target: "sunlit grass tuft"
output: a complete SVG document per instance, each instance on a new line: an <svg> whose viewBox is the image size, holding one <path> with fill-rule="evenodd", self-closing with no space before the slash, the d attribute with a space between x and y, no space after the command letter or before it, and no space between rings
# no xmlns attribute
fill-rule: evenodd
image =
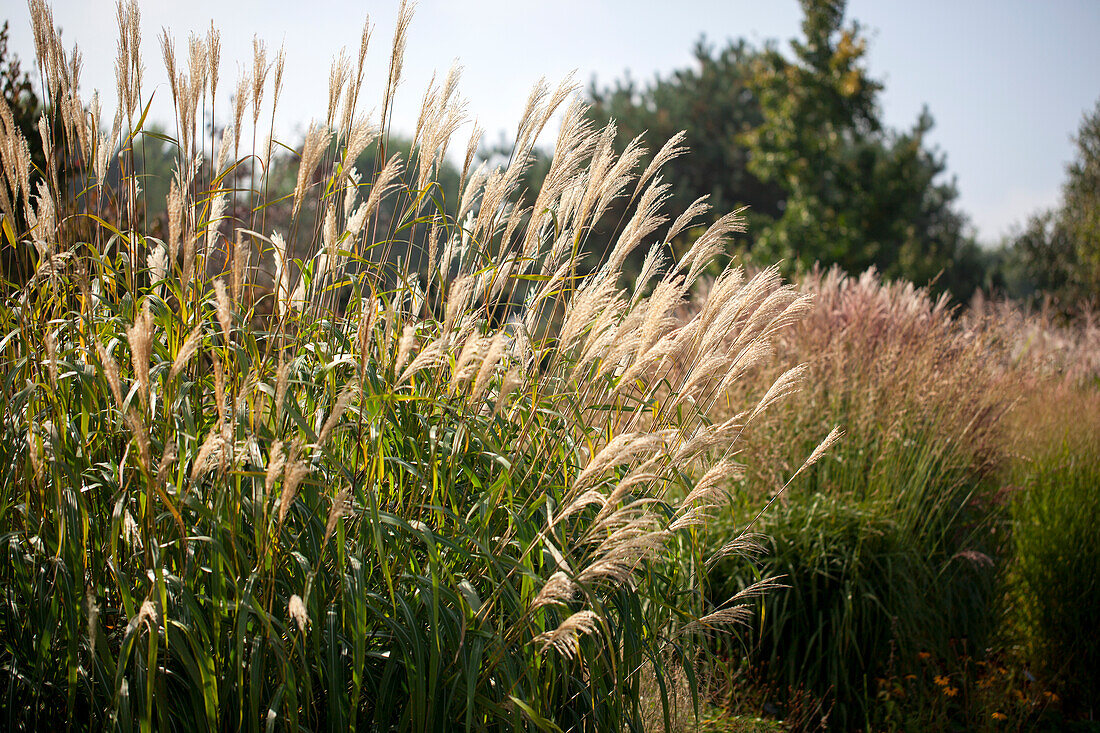
<svg viewBox="0 0 1100 733"><path fill-rule="evenodd" d="M693 283L744 222L735 213L721 218L678 259L667 242L702 209L669 223L661 207L669 192L652 167L639 174L640 148L613 155L614 127L591 130L569 84L534 89L509 163L496 169L471 165L480 132L473 131L455 200L438 180L450 140L465 120L452 76L428 91L409 160L393 154L386 122L398 84L409 11L399 13L380 125L358 114L364 45L357 64L338 60L330 80L329 108L290 160L262 135L279 93L285 58L256 43L254 63L237 84L232 113L204 138L204 115L230 93L219 79L218 35L192 39L184 56L166 34L160 43L178 119L172 135L145 129L147 93L136 4L119 6L118 113L111 125L84 99L47 7L35 0L36 41L51 107L44 120L63 142L47 149L50 171L27 170L18 131L4 126L4 246L19 251L29 267L6 284L1 314L4 412L0 440L0 708L7 726L32 728L60 722L90 727L474 729L618 729L655 721L666 726L699 708L695 671L706 637L743 617L739 604L770 586L758 583L714 604L704 594L708 523L730 497L714 478L729 467L746 425L800 385L800 368L778 376L772 389L715 422L710 412L747 370L771 354L774 337L806 314L810 300L783 287L773 270L748 279L737 269L723 273L694 317L678 318ZM176 154L162 221L152 216L141 150L154 140ZM561 121L552 166L541 191L517 190L533 147L554 115ZM633 204L604 262L586 259L592 226L617 197ZM646 277L624 289L619 267L635 248L648 249ZM682 152L675 138L657 156L666 159ZM16 209L26 212L27 231L15 231Z"/></svg>

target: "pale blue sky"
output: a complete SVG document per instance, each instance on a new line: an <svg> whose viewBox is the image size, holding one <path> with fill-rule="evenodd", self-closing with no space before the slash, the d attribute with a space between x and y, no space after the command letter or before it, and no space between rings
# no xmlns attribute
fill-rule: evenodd
<svg viewBox="0 0 1100 733"><path fill-rule="evenodd" d="M957 177L962 207L972 218L983 241L991 244L1038 208L1055 204L1072 150L1070 137L1100 96L1100 3L1096 0L931 0L921 3L898 0L850 0L847 17L858 20L869 36L871 74L887 83L881 102L887 123L908 128L926 103L937 122L930 139L946 153L949 173ZM742 35L757 44L773 37L785 43L799 32L800 13L796 0L684 0L668 2L633 0L422 0L412 23L406 57L406 79L398 100L397 127L411 129L423 90L434 69L443 75L456 57L465 68L460 90L492 142L513 130L529 90L541 75L555 82L573 69L585 86L593 76L608 84L628 71L641 82L691 63L693 43L703 34L714 44ZM380 96L398 2L270 0L147 0L141 3L147 86L160 83L159 98L168 96L156 37L165 26L183 47L189 31L204 32L212 19L222 34L222 88L228 93L240 64L250 63L252 36L259 35L273 49L285 43L288 60L286 84L276 124L284 139L325 113L328 67L342 45L355 52L365 15L375 24L364 112L375 106ZM82 93L98 87L105 98L114 94L115 5L108 0L59 0L52 5L68 46L77 41L85 56ZM33 51L26 4L12 1L2 14L12 22L12 49L28 61ZM154 106L153 116L167 116L167 107Z"/></svg>

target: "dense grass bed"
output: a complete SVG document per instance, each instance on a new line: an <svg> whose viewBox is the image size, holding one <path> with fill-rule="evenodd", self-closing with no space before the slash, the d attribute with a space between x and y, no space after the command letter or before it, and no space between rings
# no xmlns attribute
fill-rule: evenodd
<svg viewBox="0 0 1100 733"><path fill-rule="evenodd" d="M226 109L216 30L177 50L168 32L159 43L177 119L169 132L147 126L148 92L136 4L119 6L118 117L108 121L80 86L46 4L30 3L47 99L39 164L5 102L0 107L3 296L0 315L0 724L7 729L488 730L980 730L1086 724L1096 716L1098 651L1091 631L1100 574L1095 538L1099 435L1095 328L1070 328L1007 307L962 312L906 284L818 271L788 285L774 269L718 268L745 219L696 205L671 212L661 165L685 152L679 135L648 154L637 139L617 155L615 124L593 129L571 83L534 89L508 160L477 161L480 132L451 145L466 119L455 72L428 90L414 138L400 142L388 129L411 12L402 5L379 117L362 115L363 55L337 57L328 104L298 145L268 140L285 61L259 44ZM558 125L550 168L539 191L524 188L536 144Z"/></svg>

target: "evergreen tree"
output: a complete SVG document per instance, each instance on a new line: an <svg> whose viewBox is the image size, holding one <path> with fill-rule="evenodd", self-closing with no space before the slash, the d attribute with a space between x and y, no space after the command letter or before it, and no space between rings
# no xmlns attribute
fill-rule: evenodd
<svg viewBox="0 0 1100 733"><path fill-rule="evenodd" d="M1004 255L1004 278L1009 295L1034 300L1050 296L1063 311L1071 312L1088 305L1096 306L1100 297L1100 100L1091 112L1085 116L1074 140L1076 151L1075 159L1067 168L1067 179L1062 188L1062 202L1055 209L1036 213L1014 238Z"/></svg>
<svg viewBox="0 0 1100 733"><path fill-rule="evenodd" d="M759 103L749 84L753 63L760 55L743 40L734 41L717 51L702 38L694 48L696 66L675 71L667 78L658 78L650 85L640 87L629 76L610 87L600 88L594 82L588 90L592 105L590 116L598 126L614 118L619 128L621 145L643 132L648 140L665 140L683 130L690 154L668 163L668 179L673 182L671 210L683 210L700 196L707 195L714 211L731 211L747 205L752 213L772 217L779 215L782 192L778 186L762 181L748 169L749 151L742 136L764 122Z"/></svg>
<svg viewBox="0 0 1100 733"><path fill-rule="evenodd" d="M936 289L949 290L958 298L967 298L983 281L983 258L968 231L967 219L953 206L958 194L953 183L939 181L946 168L943 156L925 142L933 120L925 109L910 131L896 132L883 128L877 98L883 84L871 78L866 67L866 42L857 23L845 25L843 0L803 0L803 40L792 42L793 59L785 56L772 44L758 60L750 83L759 98L764 122L746 135L751 151L749 169L762 179L782 186L785 196L781 215L761 231L754 246L763 259L786 258L804 266L835 263L852 273L874 266L887 276L905 278L922 285L934 281Z"/></svg>

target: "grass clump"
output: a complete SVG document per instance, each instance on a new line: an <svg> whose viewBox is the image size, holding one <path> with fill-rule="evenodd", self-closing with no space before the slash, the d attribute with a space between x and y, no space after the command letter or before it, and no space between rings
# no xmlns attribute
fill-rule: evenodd
<svg viewBox="0 0 1100 733"><path fill-rule="evenodd" d="M959 640L982 649L995 625L996 566L1004 517L995 500L994 470L1004 462L1000 420L1011 404L1001 373L988 365L985 341L957 326L946 303L906 284L884 284L872 272L855 279L834 270L809 276L804 287L818 299L814 313L786 332L777 344L780 357L808 361L808 387L748 430L743 455L749 469L745 489L787 484L799 447L825 420L838 420L848 435L831 455L786 488L756 526L766 538L759 562L730 561L722 569L731 584L714 577L716 596L759 572L783 577L788 589L762 600L763 611L743 640L747 652L733 684L758 711L763 705L796 718L805 713L807 728L827 724L844 729L866 725L876 709L877 679L916 666L918 653L946 655ZM756 518L757 511L746 500L726 516L734 528ZM756 376L764 383L771 377L765 369Z"/></svg>
<svg viewBox="0 0 1100 733"><path fill-rule="evenodd" d="M1014 559L1008 575L1013 640L1021 646L1022 656L1034 674L1056 693L1067 716L1095 719L1097 702L1100 698L1100 645L1090 631L1095 622L1093 610L1100 601L1100 551L1096 546L1096 529L1100 524L1100 451L1100 398L1095 389L1081 388L1070 383L1047 383L1032 389L1016 418L1018 456L1012 468L1014 493L1011 508L1013 522L1012 545Z"/></svg>
<svg viewBox="0 0 1100 733"><path fill-rule="evenodd" d="M410 160L383 154L410 13L401 11L379 126L356 112L368 31L358 63L336 62L328 111L299 148L292 191L271 144L240 142L278 99L284 60L257 44L254 67L239 82L230 119L216 140L195 135L218 93L218 37L192 38L186 75L166 34L161 44L177 114L176 134L155 137L177 152L161 237L153 235L138 161L146 134L137 5L119 6L118 113L109 129L78 93L77 64L61 47L47 5L34 1L32 11L50 110L41 122L61 135L45 171L24 165L26 144L10 125L2 125L4 246L22 252L31 268L5 287L0 350L4 391L0 446L0 714L10 729L31 729L50 721L90 727L149 728L610 729L665 725L699 707L694 671L706 636L744 617L744 600L768 586L759 582L715 603L702 592L710 545L733 554L745 543L705 541L708 521L730 498L722 484L745 428L798 386L801 369L781 374L766 393L720 421L711 409L810 306L770 270L748 280L739 269L724 272L692 318L677 317L695 280L742 222L736 214L722 217L678 259L667 243L706 210L699 204L669 223L661 209L669 188L654 174L682 149L674 138L640 174L638 142L614 156L615 128L591 129L568 84L532 92L511 161L495 170L471 165L479 133L468 143L459 201L446 202L434 176L463 117L453 75L427 92ZM582 258L593 223L620 196L634 204L604 262ZM536 140L554 113L562 116L552 166L540 191L517 189ZM630 289L620 286L621 264L639 246L649 250L642 278ZM374 143L378 165L360 174L352 165ZM27 211L28 231L13 229L15 207Z"/></svg>
<svg viewBox="0 0 1100 733"><path fill-rule="evenodd" d="M747 430L743 456L748 467L744 485L726 518L731 529L753 524L765 536L760 561L727 560L709 577L716 596L763 573L780 576L789 589L769 594L739 644L720 647L727 666L712 684L731 711L781 718L789 729L959 730L1060 729L1095 718L1090 609L1095 607L1094 545L1096 468L1097 333L1094 319L1062 324L1048 313L1026 313L1009 304L978 301L963 312L904 283L884 283L872 272L856 278L833 272L812 274L804 284L817 298L816 310L775 342L781 358L809 362L808 388ZM829 456L773 498L773 510L759 517L752 493L787 482L802 435L836 418L850 435ZM740 382L741 389L765 390L771 375L766 368Z"/></svg>

